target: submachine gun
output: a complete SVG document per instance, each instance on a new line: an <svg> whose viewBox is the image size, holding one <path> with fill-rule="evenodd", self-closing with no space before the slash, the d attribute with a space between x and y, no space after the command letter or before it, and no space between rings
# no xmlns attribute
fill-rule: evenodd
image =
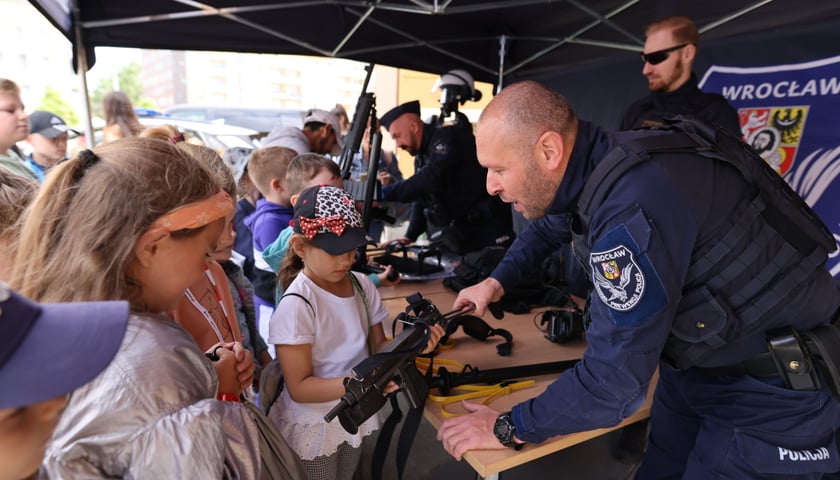
<svg viewBox="0 0 840 480"><path fill-rule="evenodd" d="M415 360L428 343L431 326L439 324L448 332L452 320L473 311L474 306L442 314L433 303L426 299L418 292L406 298L410 305L394 320L404 325L403 330L380 351L363 360L352 369L353 376L344 380L345 392L336 406L325 415L324 419L329 422L337 416L342 426L347 432L354 434L358 432L358 427L382 408L387 400L384 390L388 383L393 380L407 396L413 409L422 408L429 391L428 383L415 364Z"/></svg>

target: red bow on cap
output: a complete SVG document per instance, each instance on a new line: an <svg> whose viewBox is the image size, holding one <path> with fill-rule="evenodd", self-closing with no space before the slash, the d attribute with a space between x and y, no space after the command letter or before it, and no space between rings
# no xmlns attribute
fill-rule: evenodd
<svg viewBox="0 0 840 480"><path fill-rule="evenodd" d="M334 216L310 219L302 217L297 220L299 220L301 232L311 241L319 232L318 230L322 227L338 236L342 234L346 226L345 218L339 214Z"/></svg>

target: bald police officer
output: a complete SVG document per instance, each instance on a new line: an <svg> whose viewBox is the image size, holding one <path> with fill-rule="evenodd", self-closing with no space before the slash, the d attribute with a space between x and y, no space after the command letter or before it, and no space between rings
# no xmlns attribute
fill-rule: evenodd
<svg viewBox="0 0 840 480"><path fill-rule="evenodd" d="M840 404L829 395L831 377L837 373L835 354L817 347L838 342L837 328L830 325L840 305L840 292L823 264L836 244L826 228L778 175L737 138L701 123L684 123L668 129L610 134L577 117L565 98L535 82L523 82L506 87L484 110L476 131L478 158L488 172L487 188L534 221L527 226L489 279L460 292L454 307L475 303L479 312L535 270L541 258L571 234L575 252L595 287L590 295L587 349L577 366L561 375L545 392L502 413L482 405L466 404L471 414L446 420L437 433L447 451L460 460L465 451L540 442L552 436L612 426L634 413L643 402L654 371L660 370L651 416L650 445L636 478L737 479L814 478L838 468L835 432L840 426Z"/></svg>

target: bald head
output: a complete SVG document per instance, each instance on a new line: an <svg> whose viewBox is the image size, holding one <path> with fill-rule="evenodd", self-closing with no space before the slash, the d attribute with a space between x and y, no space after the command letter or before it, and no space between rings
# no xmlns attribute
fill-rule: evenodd
<svg viewBox="0 0 840 480"><path fill-rule="evenodd" d="M529 219L540 218L546 214L565 173L576 138L578 127L577 117L564 97L536 82L527 81L510 85L498 94L483 111L476 129L476 147L479 163L487 169L487 190L492 195L498 195L503 201L513 203L515 209Z"/></svg>
<svg viewBox="0 0 840 480"><path fill-rule="evenodd" d="M578 119L570 104L562 95L536 82L524 81L509 85L495 96L481 114L475 134L479 135L483 124L496 124L492 128L496 135L501 134L507 136L509 141L513 141L529 147L546 131L558 132L569 146L573 145L578 130ZM501 132L495 129L501 126Z"/></svg>

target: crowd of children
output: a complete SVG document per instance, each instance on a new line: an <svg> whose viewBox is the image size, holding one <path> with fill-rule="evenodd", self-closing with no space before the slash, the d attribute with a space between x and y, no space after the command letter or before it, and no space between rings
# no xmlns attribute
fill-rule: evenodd
<svg viewBox="0 0 840 480"><path fill-rule="evenodd" d="M174 126L157 127L86 150L45 170L41 186L17 166L27 169L11 147L28 133L26 115L15 83L0 78L0 255L0 278L12 287L0 286L0 378L6 386L0 393L0 442L27 431L27 441L0 451L0 478L24 478L39 469L48 478L352 478L359 464L361 439L379 429L379 419L373 416L355 436L347 433L335 422L327 425L322 416L343 395L343 381L355 364L387 344L381 323L388 315L375 288L386 281L386 272L372 278L351 271L357 249L370 241L353 198L342 189L337 165L326 157L274 147L222 156L210 148L189 144ZM279 363L286 386L280 395L270 400L268 417L255 406L255 370ZM253 252L235 253L236 225L249 225ZM239 205L242 182L254 184L260 195L252 212ZM258 275L250 279L243 268L247 254L252 253ZM433 348L444 332L435 327L427 348ZM49 361L25 362L41 356Z"/></svg>

